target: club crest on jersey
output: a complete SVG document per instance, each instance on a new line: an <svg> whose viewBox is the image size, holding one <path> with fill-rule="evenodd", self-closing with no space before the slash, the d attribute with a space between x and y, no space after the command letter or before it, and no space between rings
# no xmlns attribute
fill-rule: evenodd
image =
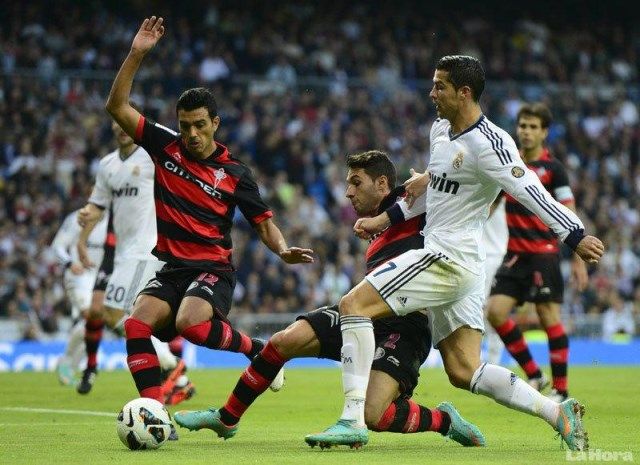
<svg viewBox="0 0 640 465"><path fill-rule="evenodd" d="M141 171L139 166L134 166L132 170L132 175L135 176L139 176Z"/></svg>
<svg viewBox="0 0 640 465"><path fill-rule="evenodd" d="M520 167L516 166L511 169L511 174L516 178L521 178L525 173L525 171Z"/></svg>
<svg viewBox="0 0 640 465"><path fill-rule="evenodd" d="M217 189L219 185L227 176L225 172L224 168L221 167L221 168L214 170L214 176L215 180L214 181L214 190L218 190Z"/></svg>
<svg viewBox="0 0 640 465"><path fill-rule="evenodd" d="M452 164L454 169L458 170L459 169L461 168L463 162L464 156L463 152L459 152L455 157Z"/></svg>

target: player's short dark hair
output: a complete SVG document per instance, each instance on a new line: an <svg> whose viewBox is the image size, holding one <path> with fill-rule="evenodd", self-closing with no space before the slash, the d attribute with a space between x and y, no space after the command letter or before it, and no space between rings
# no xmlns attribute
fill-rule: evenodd
<svg viewBox="0 0 640 465"><path fill-rule="evenodd" d="M393 163L385 152L374 150L348 155L346 163L349 169L363 169L367 175L374 180L381 176L386 176L389 184L389 188L394 188L396 184L396 170Z"/></svg>
<svg viewBox="0 0 640 465"><path fill-rule="evenodd" d="M472 92L472 97L475 102L478 102L484 90L485 84L485 73L480 61L476 58L470 56L458 55L450 55L440 58L436 65L436 70L445 71L449 73L448 79L453 84L453 88L457 90L464 86L468 86Z"/></svg>
<svg viewBox="0 0 640 465"><path fill-rule="evenodd" d="M217 104L212 91L203 87L196 88L192 88L184 91L178 99L176 106L176 112L181 109L183 110L190 111L204 107L206 108L210 117L213 118L218 115L217 108Z"/></svg>
<svg viewBox="0 0 640 465"><path fill-rule="evenodd" d="M540 102L525 104L518 110L516 121L518 123L521 117L536 117L540 119L541 123L541 127L545 129L549 127L552 121L552 114L548 106Z"/></svg>

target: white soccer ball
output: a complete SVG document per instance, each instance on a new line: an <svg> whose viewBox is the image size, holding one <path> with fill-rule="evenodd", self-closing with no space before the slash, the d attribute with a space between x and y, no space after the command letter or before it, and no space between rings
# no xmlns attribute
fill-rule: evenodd
<svg viewBox="0 0 640 465"><path fill-rule="evenodd" d="M169 414L164 405L156 400L148 398L137 398L127 403L122 409L117 417L117 432L120 439L128 448L133 450L152 449L157 449L167 441L171 431L171 419Z"/></svg>

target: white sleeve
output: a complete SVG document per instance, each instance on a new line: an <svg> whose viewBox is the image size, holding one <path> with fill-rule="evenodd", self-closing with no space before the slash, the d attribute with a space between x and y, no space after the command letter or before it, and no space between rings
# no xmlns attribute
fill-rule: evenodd
<svg viewBox="0 0 640 465"><path fill-rule="evenodd" d="M112 193L107 183L105 165L100 164L96 176L96 180L91 194L89 200L89 202L94 204L102 208L108 208L111 203L112 197Z"/></svg>
<svg viewBox="0 0 640 465"><path fill-rule="evenodd" d="M553 231L574 250L584 234L584 226L576 214L565 206L555 200L545 188L535 173L529 169L522 160L512 139L508 135L492 142L492 148L482 153L478 159L478 167L481 175L498 183L503 190L512 196L528 209L535 214Z"/></svg>
<svg viewBox="0 0 640 465"><path fill-rule="evenodd" d="M80 230L76 220L76 216L77 212L74 212L67 216L52 241L51 248L58 262L63 266L65 266L71 262L72 258L70 252L69 253L70 248L76 244L79 236Z"/></svg>

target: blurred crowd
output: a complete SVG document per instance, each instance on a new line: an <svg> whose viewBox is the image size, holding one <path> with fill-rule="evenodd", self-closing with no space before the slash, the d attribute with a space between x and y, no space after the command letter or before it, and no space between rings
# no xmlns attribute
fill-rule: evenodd
<svg viewBox="0 0 640 465"><path fill-rule="evenodd" d="M114 73L125 56L142 17L153 13L165 16L166 34L141 67L132 95L148 115L166 125L175 126L174 102L183 89L201 84L215 89L222 123L216 139L228 145L234 155L253 167L263 194L290 244L313 248L317 254L314 266L285 266L261 244L240 215L234 232L235 262L239 277L232 314L306 311L336 301L363 276L363 244L350 231L356 215L345 197L345 154L374 148L386 150L397 164L400 181L408 177L408 168L424 169L428 154L428 135L435 113L427 95L435 61L444 54L470 54L482 59L489 80L482 103L488 117L515 135L514 117L524 101L545 100L555 115L548 142L552 153L567 166L579 210L589 232L603 238L608 250L600 265L591 269L590 287L583 293L573 292L568 282L564 308L570 328L578 327L583 319L603 313L628 320L640 317L640 84L640 31L595 7L567 16L549 9L547 18L498 10L491 19L476 13L452 20L446 11L399 8L393 3L350 2L342 6L321 2L217 2L215 6L183 5L177 13L170 2L156 2L156 11L146 11L134 0L126 10L120 3L91 0L81 3L69 1L3 2L0 35L0 317L24 319L43 332L56 332L59 316L68 312L58 268L48 247L65 214L83 205L90 191L98 159L115 148L104 104ZM630 332L628 323L615 332Z"/></svg>

